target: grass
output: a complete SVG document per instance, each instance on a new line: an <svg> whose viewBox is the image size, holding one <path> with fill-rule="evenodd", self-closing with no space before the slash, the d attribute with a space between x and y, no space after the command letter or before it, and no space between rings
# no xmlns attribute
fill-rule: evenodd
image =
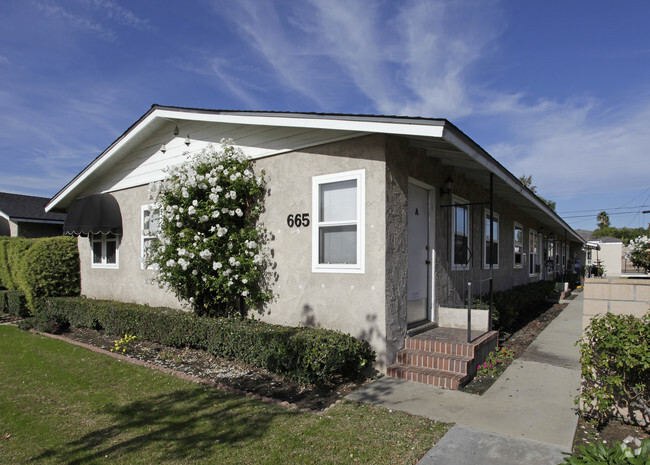
<svg viewBox="0 0 650 465"><path fill-rule="evenodd" d="M211 387L196 384L146 368L133 365L56 340L24 332L10 326L0 326L0 463L65 463L70 464L121 463L137 464L166 463L308 464L369 463L377 464L416 463L444 434L450 426L423 418L370 405L344 402L321 415L311 414L226 393Z"/></svg>

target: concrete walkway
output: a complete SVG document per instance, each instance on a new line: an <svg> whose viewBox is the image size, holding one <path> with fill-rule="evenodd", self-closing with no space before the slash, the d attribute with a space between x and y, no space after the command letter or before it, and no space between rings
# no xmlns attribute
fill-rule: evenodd
<svg viewBox="0 0 650 465"><path fill-rule="evenodd" d="M562 452L570 452L578 418L575 412L574 399L580 388L579 349L574 344L582 335L583 294L579 294L566 308L538 337L520 357L511 364L492 387L482 396L446 390L422 384L384 377L349 395L349 399L381 405L386 407L456 424L422 460L420 464L474 465L509 464L556 465L563 461Z"/></svg>

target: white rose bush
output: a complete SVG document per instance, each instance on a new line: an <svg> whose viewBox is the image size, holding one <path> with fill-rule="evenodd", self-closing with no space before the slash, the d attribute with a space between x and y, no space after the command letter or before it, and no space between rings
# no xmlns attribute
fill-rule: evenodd
<svg viewBox="0 0 650 465"><path fill-rule="evenodd" d="M650 271L650 239L646 236L640 236L635 239L631 240L628 246L628 250L626 253L625 258L631 261L634 266L640 268L644 269L646 273Z"/></svg>
<svg viewBox="0 0 650 465"><path fill-rule="evenodd" d="M157 281L174 292L177 297L189 303L196 314L212 316L245 316L247 309L259 307L272 297L265 287L265 261L263 251L265 229L257 224L262 209L265 190L263 174L255 175L252 161L230 140L223 139L220 147L209 146L183 164L167 169L166 177L161 186L150 189L155 195L155 206L160 220L156 245L150 248L146 261L157 270Z"/></svg>

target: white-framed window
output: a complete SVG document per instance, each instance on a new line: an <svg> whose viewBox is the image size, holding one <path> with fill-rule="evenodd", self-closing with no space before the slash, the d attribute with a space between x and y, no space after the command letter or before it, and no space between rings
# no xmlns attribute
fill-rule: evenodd
<svg viewBox="0 0 650 465"><path fill-rule="evenodd" d="M514 268L523 268L524 253L523 246L524 241L523 230L523 225L514 222L514 235L513 239L514 253Z"/></svg>
<svg viewBox="0 0 650 465"><path fill-rule="evenodd" d="M491 264L493 265L493 269L499 269L499 215L494 212L493 215L493 221L491 221L489 210L485 210L485 216L484 247L484 268L489 269ZM490 228L492 225L492 241L490 235ZM492 249L491 258L490 256L490 251ZM490 243L492 244L492 248L490 249Z"/></svg>
<svg viewBox="0 0 650 465"><path fill-rule="evenodd" d="M141 208L141 265L142 269L153 269L156 267L152 265L147 267L145 264L148 251L153 247L158 244L157 234L159 226L159 211L155 209L153 205L143 205Z"/></svg>
<svg viewBox="0 0 650 465"><path fill-rule="evenodd" d="M529 247L528 251L529 259L529 276L535 276L539 271L539 260L538 262L539 250L538 235L536 231L532 230L529 230Z"/></svg>
<svg viewBox="0 0 650 465"><path fill-rule="evenodd" d="M365 211L365 170L352 171L312 177L312 210L314 218L312 237L312 272L347 273L365 273L365 229L364 225Z"/></svg>
<svg viewBox="0 0 650 465"><path fill-rule="evenodd" d="M452 247L452 269L457 270L468 269L470 265L470 223L469 206L466 200L454 196L452 210L452 238L453 242Z"/></svg>
<svg viewBox="0 0 650 465"><path fill-rule="evenodd" d="M119 268L119 247L120 237L112 234L91 234L89 237L91 248L91 263L93 268L106 268L115 269Z"/></svg>

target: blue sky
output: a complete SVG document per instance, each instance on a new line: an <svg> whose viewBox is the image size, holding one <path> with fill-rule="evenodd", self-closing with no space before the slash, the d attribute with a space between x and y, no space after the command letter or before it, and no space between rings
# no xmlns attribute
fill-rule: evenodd
<svg viewBox="0 0 650 465"><path fill-rule="evenodd" d="M154 104L221 109L275 110L402 115L448 118L516 175L531 174L540 194L557 202L557 211L575 228L594 229L598 211L607 210L614 226L640 227L649 222L650 189L650 2L562 1L435 1L306 0L302 1L188 0L183 2L131 0L4 0L0 24L0 191L51 197Z"/></svg>

